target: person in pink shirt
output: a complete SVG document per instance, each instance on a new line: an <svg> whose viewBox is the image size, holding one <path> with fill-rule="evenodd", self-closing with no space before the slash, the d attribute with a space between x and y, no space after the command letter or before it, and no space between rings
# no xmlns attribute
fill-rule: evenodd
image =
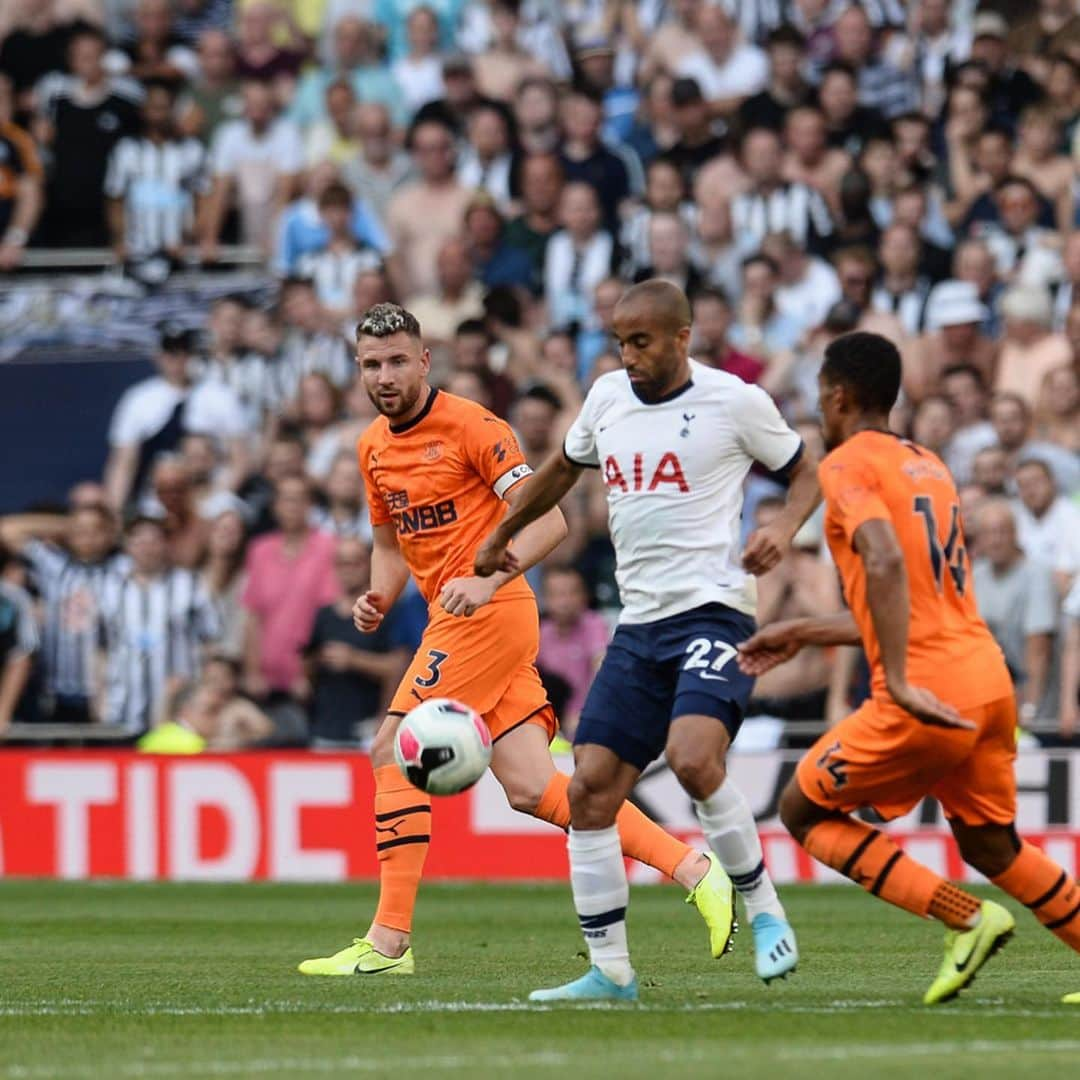
<svg viewBox="0 0 1080 1080"><path fill-rule="evenodd" d="M250 695L261 700L273 694L287 694L300 700L308 696L301 651L308 642L317 610L335 600L337 589L333 563L336 541L332 536L310 529L311 493L306 478L292 476L280 480L276 488L273 510L279 529L256 540L250 545L246 561L247 584L241 601L246 612L244 646L244 686Z"/></svg>
<svg viewBox="0 0 1080 1080"><path fill-rule="evenodd" d="M547 571L543 584L544 616L541 621L538 665L544 671L560 676L571 686L571 694L561 722L562 730L568 738L572 737L583 704L594 675L604 655L610 635L609 626L601 614L588 608L587 590L582 576L575 570L568 568L552 568Z"/></svg>

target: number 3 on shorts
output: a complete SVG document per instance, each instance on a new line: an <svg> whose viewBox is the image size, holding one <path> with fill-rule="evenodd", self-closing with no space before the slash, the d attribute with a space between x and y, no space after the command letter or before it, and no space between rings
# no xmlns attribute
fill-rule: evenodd
<svg viewBox="0 0 1080 1080"><path fill-rule="evenodd" d="M425 688L434 687L440 681L441 675L440 667L448 658L449 654L435 649L430 649L427 653L429 660L426 676L417 675L414 681L419 686Z"/></svg>
<svg viewBox="0 0 1080 1080"><path fill-rule="evenodd" d="M691 641L685 650L688 657L683 667L684 671L698 671L700 679L728 681L721 673L724 668L735 656L737 652L736 647L719 640L713 641L706 638L696 638Z"/></svg>

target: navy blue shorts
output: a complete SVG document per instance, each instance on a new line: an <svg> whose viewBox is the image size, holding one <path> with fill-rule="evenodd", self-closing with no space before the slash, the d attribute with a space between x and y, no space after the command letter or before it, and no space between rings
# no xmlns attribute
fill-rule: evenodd
<svg viewBox="0 0 1080 1080"><path fill-rule="evenodd" d="M594 743L611 749L620 759L643 769L663 752L672 720L685 715L703 715L718 718L734 740L755 680L738 669L735 646L749 638L757 628L752 617L721 604L712 603L656 622L618 626L588 694L574 738L576 744Z"/></svg>

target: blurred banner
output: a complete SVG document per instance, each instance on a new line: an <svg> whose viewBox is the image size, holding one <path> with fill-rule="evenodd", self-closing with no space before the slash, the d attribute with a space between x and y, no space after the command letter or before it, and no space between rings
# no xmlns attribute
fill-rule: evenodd
<svg viewBox="0 0 1080 1080"><path fill-rule="evenodd" d="M107 877L139 880L242 881L246 880L321 881L374 878L377 872L372 825L373 788L370 765L363 755L278 752L157 758L128 752L54 751L0 753L0 875L69 878ZM509 810L500 787L489 774L469 794L435 801L433 840L424 872L429 879L564 879L567 871L564 837L557 829ZM1020 790L1018 827L1073 873L1080 867L1080 752L1034 750L1020 753L1017 769ZM730 770L759 817L767 861L777 882L834 880L794 845L775 817L778 795L793 770L798 753L773 752L735 755ZM887 828L912 855L949 877L976 879L961 863L937 804L928 801ZM690 803L666 767L658 766L643 778L634 797L642 808L691 843L701 841ZM657 880L657 873L633 863L633 881Z"/></svg>

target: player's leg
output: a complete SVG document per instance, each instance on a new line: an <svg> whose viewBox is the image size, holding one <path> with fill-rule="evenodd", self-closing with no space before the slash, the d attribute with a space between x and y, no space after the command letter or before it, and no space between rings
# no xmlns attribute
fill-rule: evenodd
<svg viewBox="0 0 1080 1080"><path fill-rule="evenodd" d="M565 985L530 993L530 1000L637 1000L637 982L629 957L626 924L629 888L616 819L619 809L636 783L641 767L621 759L612 749L594 744L578 745L575 752L575 772L569 787L571 817L568 844L572 892L579 921L590 954L591 968L586 975Z"/></svg>
<svg viewBox="0 0 1080 1080"><path fill-rule="evenodd" d="M981 901L904 854L886 834L850 816L850 811L865 805L875 806L887 816L897 816L911 808L970 753L975 733L924 727L901 713L884 712L873 700L821 737L803 758L780 800L780 817L793 836L814 858L854 881L875 896L919 916L935 918L947 926L946 961L951 967L949 978L943 982L944 967L924 1000L929 1004L945 1000L959 992L1012 932L1013 919L1000 905Z"/></svg>
<svg viewBox="0 0 1080 1080"><path fill-rule="evenodd" d="M301 973L311 975L389 974L413 974L414 964L410 941L413 914L430 839L431 823L431 797L408 782L395 763L393 751L394 739L403 714L391 711L382 722L371 747L370 756L375 783L374 816L376 851L379 864L379 899L373 920L365 935L334 955L305 961L298 966Z"/></svg>
<svg viewBox="0 0 1080 1080"><path fill-rule="evenodd" d="M1012 696L986 707L981 737L972 755L934 791L945 808L964 860L1010 895L1030 908L1041 923L1073 949L1080 952L1080 889L1074 877L1041 850L1018 835L1014 825L1016 806L1015 769L1015 700Z"/></svg>
<svg viewBox="0 0 1080 1080"><path fill-rule="evenodd" d="M743 899L753 934L757 974L768 982L795 969L798 960L797 941L766 868L761 843L751 808L726 769L726 755L741 726L744 708L753 688L753 679L742 673L735 662L736 644L754 633L753 619L721 605L712 605L681 622L664 649L678 669L676 694L666 751L667 761L693 799L697 816L710 846Z"/></svg>
<svg viewBox="0 0 1080 1080"><path fill-rule="evenodd" d="M681 708L695 707L709 710L709 714L693 713L679 715L672 723L665 752L670 767L693 800L699 823L710 847L743 899L754 939L756 972L766 981L785 976L795 968L799 959L796 939L765 866L762 847L751 808L726 771L726 754L731 741L730 730L737 730L740 712L735 702L704 698L690 702L683 694L678 701Z"/></svg>
<svg viewBox="0 0 1080 1080"><path fill-rule="evenodd" d="M564 830L571 824L568 791L570 778L555 768L549 748L550 739L557 729L555 717L535 668L531 665L525 665L495 709L485 716L493 735L492 771L503 787L510 805L515 809L547 821ZM624 854L655 868L691 891L709 870L708 860L699 852L669 834L628 801L619 810L616 821ZM522 716L529 717L525 723L519 722Z"/></svg>

